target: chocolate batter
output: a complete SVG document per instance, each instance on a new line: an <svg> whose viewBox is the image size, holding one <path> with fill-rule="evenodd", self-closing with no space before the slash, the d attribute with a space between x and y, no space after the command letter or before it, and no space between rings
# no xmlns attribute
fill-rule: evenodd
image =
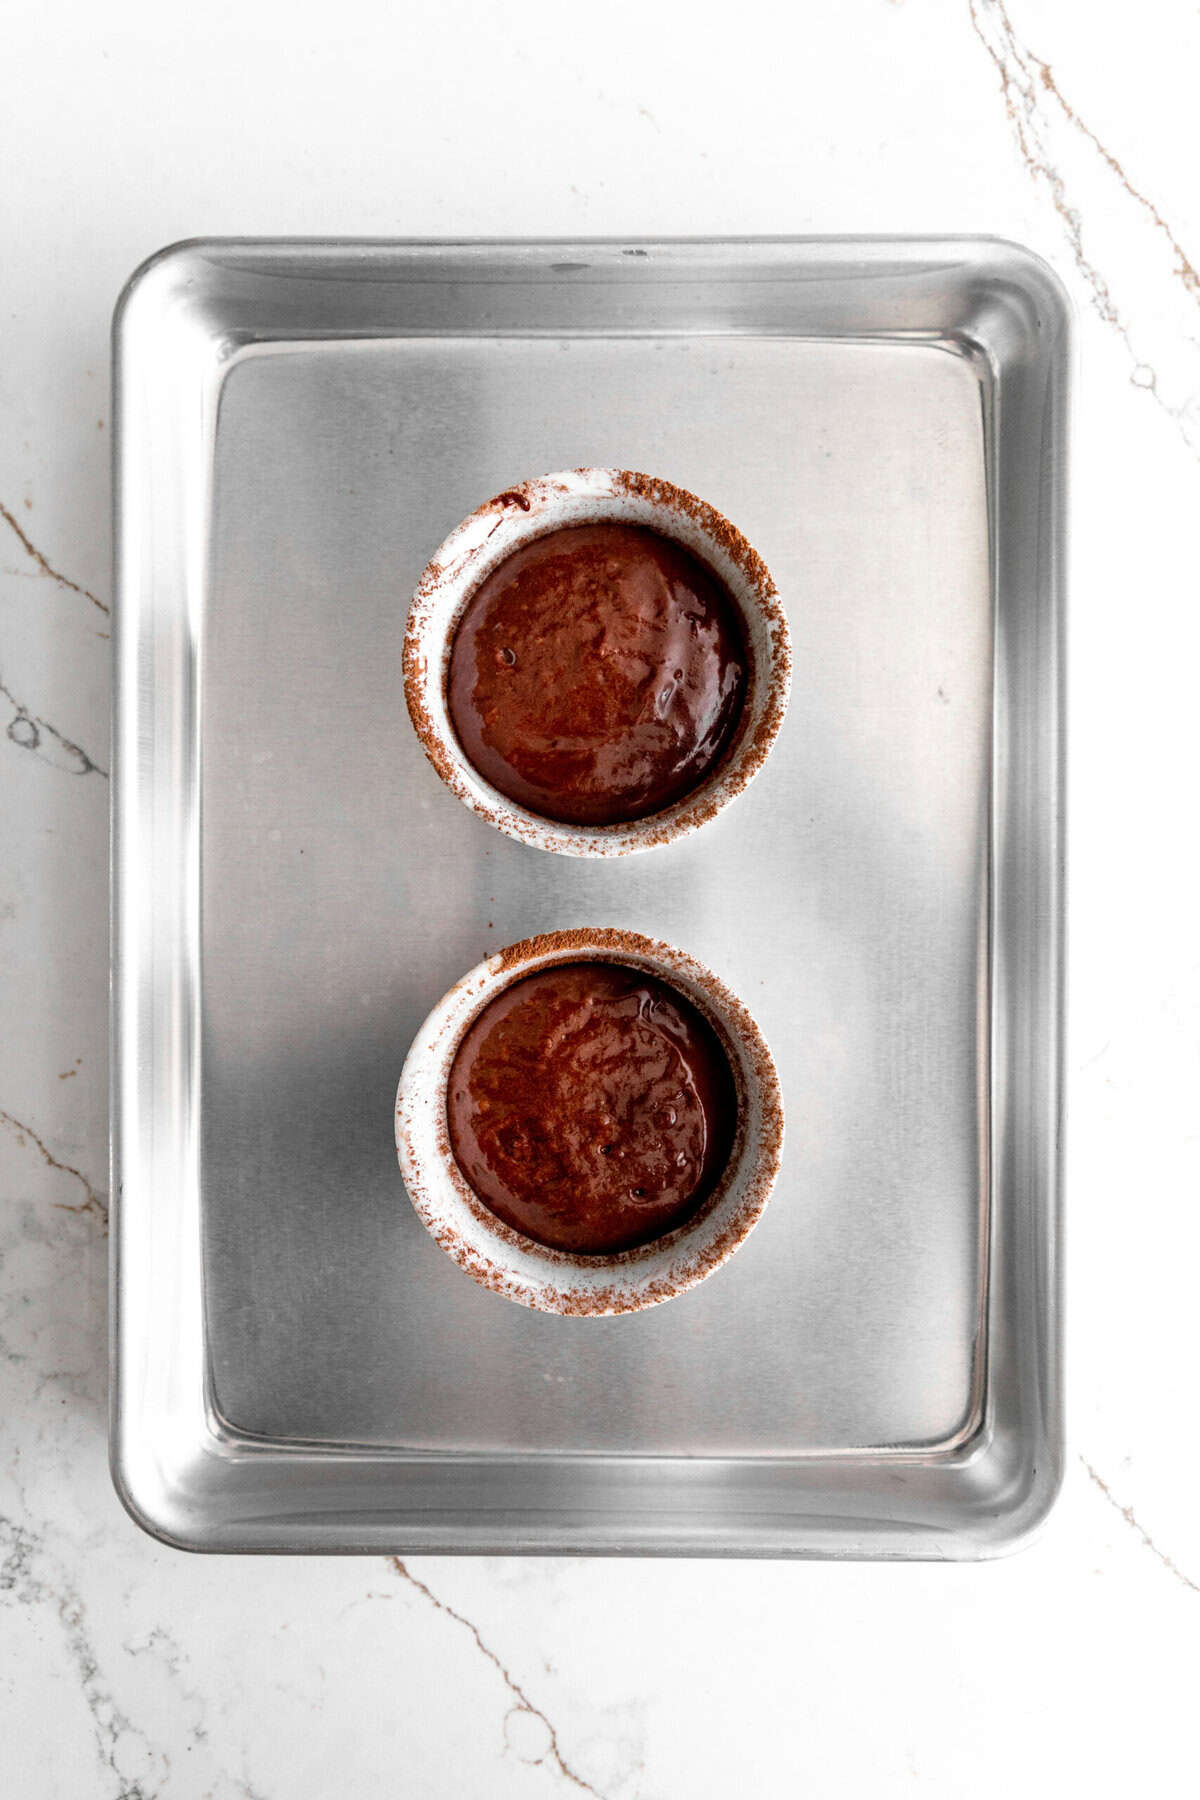
<svg viewBox="0 0 1200 1800"><path fill-rule="evenodd" d="M735 605L721 583L686 550L652 530L611 522L556 530L521 547L487 577L468 604L452 645L448 687L450 718L466 756L491 786L534 813L559 822L607 824L636 820L665 809L697 786L715 765L736 730L746 689L747 660Z"/></svg>
<svg viewBox="0 0 1200 1800"><path fill-rule="evenodd" d="M469 1028L452 1065L446 1095L453 1155L474 1191L499 1218L537 1242L576 1253L606 1254L655 1239L688 1220L710 1195L728 1160L736 1123L736 1095L730 1065L715 1033L693 1005L667 984L625 966L595 961L557 965L512 984L492 1001Z"/></svg>

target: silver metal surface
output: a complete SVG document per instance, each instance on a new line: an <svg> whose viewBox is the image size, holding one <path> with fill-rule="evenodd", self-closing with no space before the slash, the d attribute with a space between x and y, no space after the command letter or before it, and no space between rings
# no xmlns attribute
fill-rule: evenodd
<svg viewBox="0 0 1200 1800"><path fill-rule="evenodd" d="M1068 327L1062 292L1044 266L1012 245L972 241L542 245L192 244L164 253L127 289L116 325L118 576L113 1472L135 1517L170 1542L220 1550L476 1549L966 1557L995 1553L1026 1536L1054 1497L1061 1457L1057 1225L1062 472ZM587 922L669 938L713 967L753 1008L775 1053L789 1116L784 1174L756 1235L730 1267L675 1303L631 1318L579 1322L529 1313L475 1287L428 1239L402 1192L391 1144L391 1096L410 1037L430 1006L483 953L528 933ZM788 606L796 663L790 712L767 768L746 797L688 842L611 865L551 857L509 842L460 805L426 765L402 705L399 656L409 594L432 548L484 497L545 469L582 465L642 468L698 492L738 524L767 560Z"/></svg>

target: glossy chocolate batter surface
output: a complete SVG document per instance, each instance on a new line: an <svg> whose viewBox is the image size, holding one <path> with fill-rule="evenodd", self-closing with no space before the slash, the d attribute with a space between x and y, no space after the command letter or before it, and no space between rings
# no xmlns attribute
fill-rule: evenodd
<svg viewBox="0 0 1200 1800"><path fill-rule="evenodd" d="M534 813L562 823L610 824L632 821L666 809L697 786L719 760L737 726L746 690L747 665L738 613L724 586L684 548L648 529L612 522L556 530L521 547L487 577L468 604L452 645L447 695L454 730L468 759L494 788Z"/></svg>
<svg viewBox="0 0 1200 1800"><path fill-rule="evenodd" d="M728 1160L736 1124L736 1094L728 1060L713 1030L689 1001L667 984L625 966L595 961L559 965L515 982L488 1005L466 1034L453 1063L446 1097L453 1154L471 1187L497 1216L536 1242L578 1253L604 1254L653 1240L687 1221L710 1195Z"/></svg>

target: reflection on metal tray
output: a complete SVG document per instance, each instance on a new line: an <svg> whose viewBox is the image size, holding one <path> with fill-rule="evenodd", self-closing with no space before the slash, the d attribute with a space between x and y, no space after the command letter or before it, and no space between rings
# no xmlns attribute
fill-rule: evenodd
<svg viewBox="0 0 1200 1800"><path fill-rule="evenodd" d="M170 1542L211 1549L590 1551L972 1557L1019 1542L1053 1499L1060 1466L1058 1158L1061 577L1067 314L1054 277L1013 245L965 240L422 245L198 242L164 253L136 276L117 316L119 638L117 675L114 1473L135 1516ZM623 926L672 940L714 968L753 1008L775 1052L789 1113L784 1171L763 1221L738 1259L692 1293L644 1315L582 1322L528 1313L476 1287L429 1240L402 1192L390 1138L394 1084L411 1036L433 1001L484 953L530 933L583 923ZM729 812L678 846L609 864L550 856L506 840L455 800L426 763L403 710L400 656L408 596L431 550L480 500L531 474L579 465L631 467L671 479L712 502L762 551L786 601L796 659L790 712L765 772Z"/></svg>

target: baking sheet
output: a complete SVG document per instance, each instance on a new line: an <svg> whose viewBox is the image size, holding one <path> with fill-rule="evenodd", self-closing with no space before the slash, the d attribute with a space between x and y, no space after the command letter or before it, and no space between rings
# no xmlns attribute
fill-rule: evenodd
<svg viewBox="0 0 1200 1800"><path fill-rule="evenodd" d="M185 246L133 286L118 322L119 621L117 831L118 1145L114 1463L120 1488L144 1522L172 1541L222 1549L523 1548L911 1555L984 1555L1025 1533L1053 1495L1058 1433L1056 1234L1058 584L1066 318L1054 280L1024 252L985 244ZM753 1008L775 1052L788 1106L784 1171L763 1222L736 1260L693 1293L645 1315L583 1322L530 1314L475 1287L440 1254L407 1205L389 1138L395 1080L411 1035L433 1001L483 954L528 933L588 923L670 938L712 966ZM684 844L609 865L553 857L510 843L460 806L429 769L407 723L398 676L407 597L436 543L487 495L552 467L637 467L695 490L735 521L766 558L788 607L796 667L789 716L766 771L734 808Z"/></svg>

